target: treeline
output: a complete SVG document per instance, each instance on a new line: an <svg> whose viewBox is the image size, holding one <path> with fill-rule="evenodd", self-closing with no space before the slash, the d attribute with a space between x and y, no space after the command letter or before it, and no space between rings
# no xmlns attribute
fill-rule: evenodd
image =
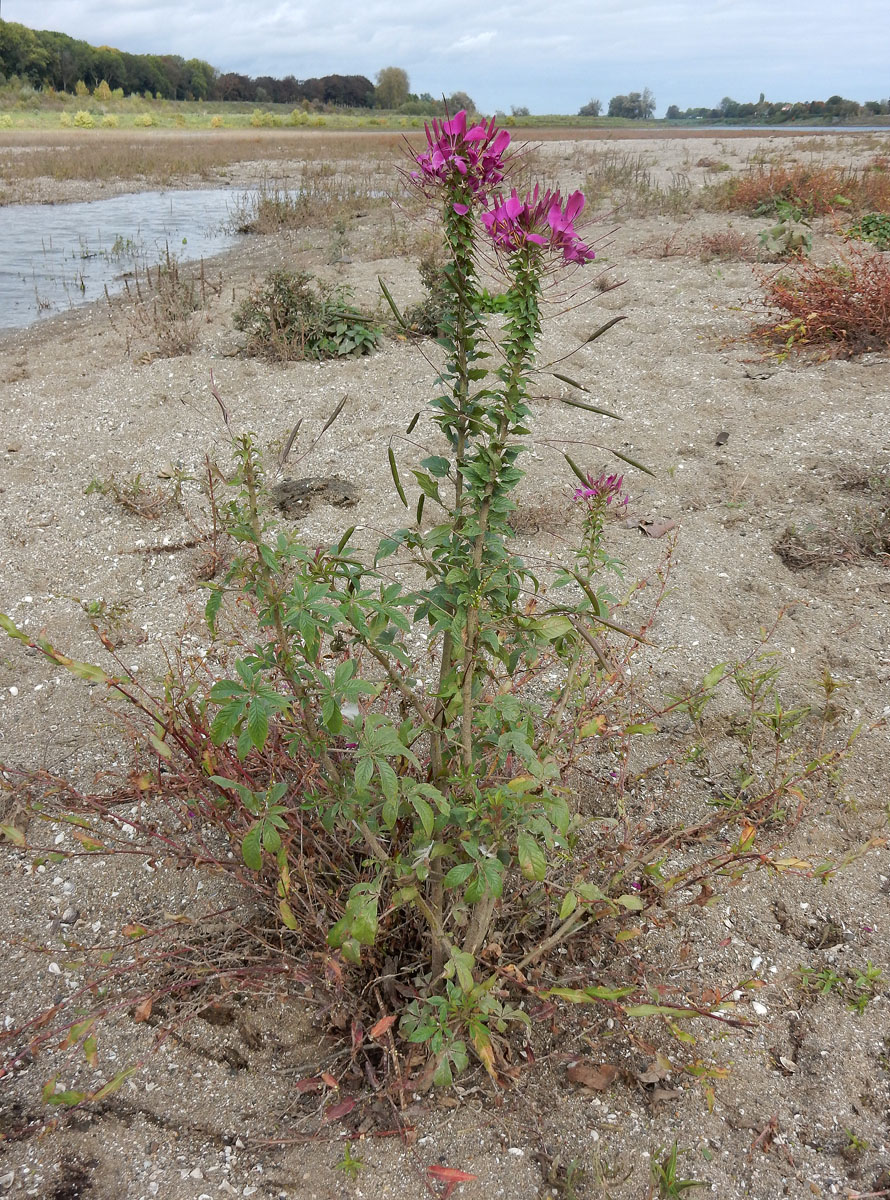
<svg viewBox="0 0 890 1200"><path fill-rule="evenodd" d="M265 76L254 78L234 73L221 74L213 65L196 58L186 60L178 55L133 54L106 46L97 47L59 32L31 29L19 23L0 21L0 83L17 77L37 89L72 93L95 90L104 80L111 91L175 100L236 100L249 102L294 104L304 102L353 107L373 107L376 93L372 81L361 75L331 75L299 81L292 76L281 79Z"/></svg>
<svg viewBox="0 0 890 1200"><path fill-rule="evenodd" d="M739 102L729 97L724 97L716 108L689 108L681 111L677 105L669 105L666 114L667 120L720 120L731 121L740 120L779 123L809 119L839 121L890 114L890 99L867 101L863 104L834 95L823 101L817 100L802 102L768 102L762 92L757 102Z"/></svg>

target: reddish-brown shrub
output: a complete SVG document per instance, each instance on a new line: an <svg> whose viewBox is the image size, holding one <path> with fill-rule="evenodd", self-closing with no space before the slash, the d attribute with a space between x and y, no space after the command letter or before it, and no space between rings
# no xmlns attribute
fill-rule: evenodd
<svg viewBox="0 0 890 1200"><path fill-rule="evenodd" d="M766 343L772 353L785 357L793 351L819 350L822 357L852 357L859 353L890 348L890 259L884 255L850 250L840 262L822 266L803 260L795 268L763 277L766 307L779 317L757 326L751 336Z"/></svg>
<svg viewBox="0 0 890 1200"><path fill-rule="evenodd" d="M865 211L890 212L890 174L879 170L857 170L835 166L812 166L792 165L752 169L723 184L717 194L718 207L762 216L774 211L778 201L792 202L807 215L824 215L839 211L860 213Z"/></svg>

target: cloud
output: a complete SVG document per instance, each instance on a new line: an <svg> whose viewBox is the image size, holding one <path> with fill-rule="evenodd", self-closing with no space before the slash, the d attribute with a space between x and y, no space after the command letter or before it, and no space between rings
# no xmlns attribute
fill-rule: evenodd
<svg viewBox="0 0 890 1200"><path fill-rule="evenodd" d="M464 35L447 47L444 53L460 53L482 49L489 45L497 35L494 31L485 31L474 35Z"/></svg>

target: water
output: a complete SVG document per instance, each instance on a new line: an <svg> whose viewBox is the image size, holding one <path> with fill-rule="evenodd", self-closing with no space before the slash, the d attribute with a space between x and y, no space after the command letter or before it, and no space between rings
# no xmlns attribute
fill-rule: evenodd
<svg viewBox="0 0 890 1200"><path fill-rule="evenodd" d="M0 329L25 328L36 320L103 297L106 286L111 294L124 288L124 276L135 268L156 265L168 252L184 263L224 251L236 243L239 237L225 229L234 193L226 188L188 191L144 192L88 202L53 205L12 205L0 208Z"/></svg>

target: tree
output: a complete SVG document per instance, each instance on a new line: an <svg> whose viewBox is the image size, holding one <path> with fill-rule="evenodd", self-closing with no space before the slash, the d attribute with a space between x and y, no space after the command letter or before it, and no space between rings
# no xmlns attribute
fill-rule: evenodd
<svg viewBox="0 0 890 1200"><path fill-rule="evenodd" d="M632 92L627 95L620 95L612 98L609 105L608 116L613 117L622 117L632 119L647 119L651 117L655 108L655 97L647 87L642 93Z"/></svg>
<svg viewBox="0 0 890 1200"><path fill-rule="evenodd" d="M676 104L672 104L667 108L666 115L666 119L671 120L676 120L681 119L681 112Z"/></svg>
<svg viewBox="0 0 890 1200"><path fill-rule="evenodd" d="M463 110L473 114L476 110L475 104L471 97L464 91L456 91L446 98L445 104L448 111L452 115Z"/></svg>
<svg viewBox="0 0 890 1200"><path fill-rule="evenodd" d="M378 107L386 109L396 109L402 104L406 102L410 89L408 73L403 69L396 67L385 67L378 72L376 78L375 101Z"/></svg>
<svg viewBox="0 0 890 1200"><path fill-rule="evenodd" d="M602 104L599 99L590 99L588 103L582 106L579 111L579 116L597 117L601 116Z"/></svg>

